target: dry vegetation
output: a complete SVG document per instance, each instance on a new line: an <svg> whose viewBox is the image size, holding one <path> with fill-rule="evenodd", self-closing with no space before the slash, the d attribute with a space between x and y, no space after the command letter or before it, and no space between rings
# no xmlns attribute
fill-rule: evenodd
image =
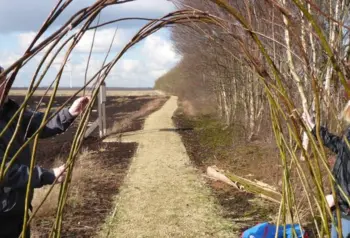
<svg viewBox="0 0 350 238"><path fill-rule="evenodd" d="M88 149L83 149L82 153L78 157L76 166L73 173L72 180L72 186L67 203L70 206L74 208L81 207L84 201L83 193L84 189L82 181L90 179L92 175L92 171L98 174L105 175L106 171L101 168L98 163L96 159L98 152L89 151ZM53 190L38 212L38 218L53 216L56 210L58 200L59 186L55 186ZM33 204L34 210L43 200L46 194L50 187L45 187L35 191L32 206ZM53 164L54 167L63 164L64 160L61 158L56 158Z"/></svg>
<svg viewBox="0 0 350 238"><path fill-rule="evenodd" d="M129 165L131 157L136 148L136 144L123 145L119 143L114 143L106 145L102 143L96 143L100 147L89 149L83 149L77 160L73 173L65 211L63 224L62 237L92 237L99 231L104 219L109 213L112 208L113 197L118 191L118 187L121 185ZM56 185L52 192L39 211L33 222L33 230L37 237L47 237L49 233L55 217L59 196L59 186ZM35 191L33 203L34 210L40 204L47 192L48 187L46 187ZM54 162L60 164L60 158Z"/></svg>
<svg viewBox="0 0 350 238"><path fill-rule="evenodd" d="M107 96L155 96L163 94L159 91L155 90L120 90L108 89L107 87ZM57 96L70 96L74 94L77 89L73 89L69 90L65 89L61 90L63 89L57 91ZM13 90L12 88L9 94L15 96L22 96L27 94L28 90L22 89L18 89L14 88ZM40 89L35 91L33 95L36 96L51 95L53 91L51 90L48 91L43 89ZM77 95L79 96L83 96L83 92L82 92ZM92 90L88 90L89 93Z"/></svg>
<svg viewBox="0 0 350 238"><path fill-rule="evenodd" d="M107 135L110 135L123 132L129 129L135 121L146 118L144 117L148 115L149 115L161 107L167 99L166 97L159 97L147 103L140 108L140 110L133 112L135 113L130 114L122 120L117 122L114 122L113 126L107 130Z"/></svg>

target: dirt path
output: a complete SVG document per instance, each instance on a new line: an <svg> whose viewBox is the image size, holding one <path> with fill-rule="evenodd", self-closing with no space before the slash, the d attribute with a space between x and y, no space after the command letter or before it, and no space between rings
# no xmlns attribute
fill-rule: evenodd
<svg viewBox="0 0 350 238"><path fill-rule="evenodd" d="M203 179L191 164L180 137L174 130L174 126L171 118L177 107L177 97L171 97L167 103L158 111L149 116L145 122L144 130L135 133L123 135L122 141L136 141L140 145L131 164L129 173L116 201L116 214L106 222L106 227L100 235L105 238L107 233L110 237L126 237L130 238L137 237L239 237L232 232L232 226L229 221L221 217L219 209L209 189L204 183ZM116 138L108 138L107 141L112 141Z"/></svg>

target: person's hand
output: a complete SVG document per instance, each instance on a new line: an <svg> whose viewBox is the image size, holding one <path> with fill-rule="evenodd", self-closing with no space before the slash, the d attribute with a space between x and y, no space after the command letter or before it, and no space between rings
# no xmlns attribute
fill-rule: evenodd
<svg viewBox="0 0 350 238"><path fill-rule="evenodd" d="M326 200L329 207L330 208L331 208L335 205L334 198L332 194L328 194L330 195L326 195Z"/></svg>
<svg viewBox="0 0 350 238"><path fill-rule="evenodd" d="M72 105L69 109L69 113L73 116L75 117L79 115L79 114L83 112L88 103L90 102L91 98L87 96L83 97L81 97L75 100Z"/></svg>
<svg viewBox="0 0 350 238"><path fill-rule="evenodd" d="M65 169L66 171L66 166L65 164L61 166L53 169L54 174L57 179L57 183L62 183L64 181L66 174Z"/></svg>
<svg viewBox="0 0 350 238"><path fill-rule="evenodd" d="M302 117L305 123L309 130L312 130L315 126L315 124L311 118L309 114L304 112L302 115Z"/></svg>

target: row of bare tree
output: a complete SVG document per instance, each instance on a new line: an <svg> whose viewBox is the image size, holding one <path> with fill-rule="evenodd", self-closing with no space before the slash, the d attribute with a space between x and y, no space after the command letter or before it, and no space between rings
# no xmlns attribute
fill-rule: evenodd
<svg viewBox="0 0 350 238"><path fill-rule="evenodd" d="M339 119L340 112L350 97L350 50L349 19L350 1L344 0L172 0L181 9L200 10L215 18L211 21L193 22L176 26L173 30L172 34L176 49L182 56L182 61L172 70L160 78L155 87L177 94L186 100L196 104L196 108L212 106L212 113L228 126L240 124L245 128L245 139L250 140L256 136L269 139L268 134L273 134L279 150L283 172L281 176L282 184L282 197L277 223L287 224L287 217L291 218L291 222L303 223L300 204L308 205L308 223L312 220L318 237L330 237L329 220L336 224L332 213L327 204L325 191L330 189L334 195L337 191L350 203L348 192L339 187L331 171L327 153L322 144L318 143L307 127L302 118L315 119L317 139L320 138L319 129L320 125L326 125L330 131L340 132L343 125ZM336 202L337 219L340 220L340 210ZM292 174L297 175L297 179L292 179ZM338 223L338 233L342 230ZM304 163L308 169L303 169Z"/></svg>
<svg viewBox="0 0 350 238"><path fill-rule="evenodd" d="M339 129L332 120L332 112L336 114L344 103L343 96L344 89L341 85L341 78L337 71L341 71L346 77L346 69L349 56L349 33L346 26L349 18L349 1L341 0L294 1L290 0L247 0L239 1L233 0L216 2L225 2L240 15L251 29L248 29L225 9L209 0L173 0L178 8L197 9L207 12L223 20L225 27L202 23L192 23L185 26L175 26L172 32L172 36L176 49L182 56L181 62L173 69L157 81L156 87L170 91L184 97L195 104L216 109L215 113L227 126L238 123L245 126L248 140L261 132L261 125L270 118L266 96L263 92L265 87L260 78L266 78L270 81L278 80L275 75L261 49L252 36L252 32L258 37L265 51L280 74L280 83L297 108L302 112L309 113L313 116L315 107L312 82L315 78L317 87L322 95L322 109L326 124L330 123L334 129ZM333 59L324 52L323 40L327 41L331 51L334 55ZM325 39L320 38L312 24L317 25L324 34ZM307 14L298 8L297 4L301 5ZM305 148L308 142L305 134L304 139Z"/></svg>

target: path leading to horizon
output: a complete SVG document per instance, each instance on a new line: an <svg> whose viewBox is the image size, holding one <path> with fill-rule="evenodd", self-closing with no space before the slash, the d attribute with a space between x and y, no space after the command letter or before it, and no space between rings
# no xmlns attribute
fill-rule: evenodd
<svg viewBox="0 0 350 238"><path fill-rule="evenodd" d="M174 130L172 116L177 108L177 97L171 97L160 110L150 115L146 120L143 130L123 135L122 140L139 143L138 149L132 161L128 175L116 201L116 213L108 228L103 231L104 236L109 229L109 237L126 237L130 238L137 237L238 237L232 230L233 225L227 220L220 216L220 210L209 188L205 183L202 176L191 164L185 148L178 133ZM107 141L115 139L107 138Z"/></svg>

